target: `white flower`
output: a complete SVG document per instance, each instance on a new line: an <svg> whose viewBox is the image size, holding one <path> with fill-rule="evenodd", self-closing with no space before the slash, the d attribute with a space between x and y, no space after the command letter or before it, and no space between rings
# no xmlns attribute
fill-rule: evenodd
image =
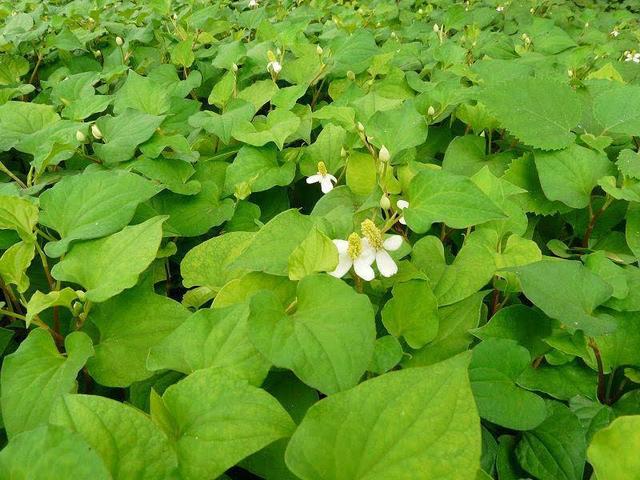
<svg viewBox="0 0 640 480"><path fill-rule="evenodd" d="M398 200L396 203L397 208L402 212L405 208L409 207L409 203L405 200ZM403 215L398 220L399 224L406 225L406 222Z"/></svg>
<svg viewBox="0 0 640 480"><path fill-rule="evenodd" d="M116 43L119 47L123 45L124 41L123 40L120 36L117 36L115 40Z"/></svg>
<svg viewBox="0 0 640 480"><path fill-rule="evenodd" d="M611 36L615 38L615 37L619 36L620 32L616 29L615 29L610 32L610 34Z"/></svg>
<svg viewBox="0 0 640 480"><path fill-rule="evenodd" d="M640 63L640 53L635 53L633 56L633 62L636 63Z"/></svg>
<svg viewBox="0 0 640 480"><path fill-rule="evenodd" d="M102 139L102 133L96 124L93 124L91 127L91 132L94 138L98 139Z"/></svg>
<svg viewBox="0 0 640 480"><path fill-rule="evenodd" d="M503 12L504 10L504 6L497 6L496 9L497 12Z"/></svg>
<svg viewBox="0 0 640 480"><path fill-rule="evenodd" d="M279 61L275 60L274 61L270 61L267 65L267 70L277 74L281 71L282 67L282 66Z"/></svg>
<svg viewBox="0 0 640 480"><path fill-rule="evenodd" d="M307 184L320 183L321 189L324 194L330 192L334 187L333 183L337 183L337 179L333 175L329 174L324 163L325 162L318 162L317 168L318 168L317 174L309 176L306 180Z"/></svg>
<svg viewBox="0 0 640 480"><path fill-rule="evenodd" d="M403 239L400 235L393 235L383 240L382 233L371 220L367 219L361 223L362 232L365 237L363 241L366 243L364 250L372 249L374 253L376 266L383 277L390 277L397 273L398 269L397 265L388 252L397 250L401 247Z"/></svg>
<svg viewBox="0 0 640 480"><path fill-rule="evenodd" d="M437 33L438 33L440 29L438 24L437 23L433 25L433 31Z"/></svg>
<svg viewBox="0 0 640 480"><path fill-rule="evenodd" d="M366 240L361 238L354 232L348 238L348 240L332 240L338 251L338 264L335 270L328 274L338 278L343 277L353 266L355 274L367 281L373 280L375 274L371 266L375 260L375 253Z"/></svg>
<svg viewBox="0 0 640 480"><path fill-rule="evenodd" d="M81 143L84 143L86 139L86 137L83 132L82 132L79 130L77 130L75 136L76 136L76 140Z"/></svg>
<svg viewBox="0 0 640 480"><path fill-rule="evenodd" d="M258 0L250 0L248 4L249 8L256 8L260 5L259 4Z"/></svg>

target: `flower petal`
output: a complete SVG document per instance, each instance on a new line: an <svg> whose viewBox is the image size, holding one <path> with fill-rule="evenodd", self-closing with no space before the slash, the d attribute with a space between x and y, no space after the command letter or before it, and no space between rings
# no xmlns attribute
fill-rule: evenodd
<svg viewBox="0 0 640 480"><path fill-rule="evenodd" d="M392 235L390 236L384 240L383 245L385 249L389 251L393 251L397 250L402 246L403 240L402 236L398 235Z"/></svg>
<svg viewBox="0 0 640 480"><path fill-rule="evenodd" d="M307 184L311 184L320 182L322 178L320 174L317 174L307 177L306 182Z"/></svg>
<svg viewBox="0 0 640 480"><path fill-rule="evenodd" d="M409 202L401 199L396 202L398 209L402 210L408 207L409 207Z"/></svg>
<svg viewBox="0 0 640 480"><path fill-rule="evenodd" d="M326 176L334 183L337 183L337 178L331 174L327 174Z"/></svg>
<svg viewBox="0 0 640 480"><path fill-rule="evenodd" d="M353 264L355 273L361 278L366 281L370 281L374 279L375 275L373 268L371 266L372 262L367 259L360 256L361 257L356 258Z"/></svg>
<svg viewBox="0 0 640 480"><path fill-rule="evenodd" d="M406 221L404 217L405 216L403 216L398 219L399 224L406 225Z"/></svg>
<svg viewBox="0 0 640 480"><path fill-rule="evenodd" d="M337 278L341 278L349 271L353 263L348 253L340 253L338 257L338 264L335 270L328 274Z"/></svg>
<svg viewBox="0 0 640 480"><path fill-rule="evenodd" d="M376 254L376 264L381 275L385 277L390 277L397 273L398 269L396 264L387 251L383 250L378 250Z"/></svg>
<svg viewBox="0 0 640 480"><path fill-rule="evenodd" d="M375 250L370 244L367 238L361 238L361 252L359 256L360 257L366 260L371 264L375 259Z"/></svg>
<svg viewBox="0 0 640 480"><path fill-rule="evenodd" d="M332 240L337 249L339 254L344 254L348 252L348 248L349 244L348 241L339 239L334 239L336 240Z"/></svg>
<svg viewBox="0 0 640 480"><path fill-rule="evenodd" d="M333 185L331 181L327 176L323 176L320 181L321 188L322 192L326 194L326 193L330 192L333 188Z"/></svg>

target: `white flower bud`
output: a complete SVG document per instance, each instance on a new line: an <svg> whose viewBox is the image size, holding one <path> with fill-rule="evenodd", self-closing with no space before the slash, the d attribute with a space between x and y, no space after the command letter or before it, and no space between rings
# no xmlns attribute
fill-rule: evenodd
<svg viewBox="0 0 640 480"><path fill-rule="evenodd" d="M569 77L573 77L574 73L572 69L569 69L567 72L567 73Z"/></svg>
<svg viewBox="0 0 640 480"><path fill-rule="evenodd" d="M349 70L346 75L347 77L350 81L354 81L355 79L355 73L353 71Z"/></svg>
<svg viewBox="0 0 640 480"><path fill-rule="evenodd" d="M235 73L239 72L238 71L238 65L234 63L232 65L232 71Z"/></svg>
<svg viewBox="0 0 640 480"><path fill-rule="evenodd" d="M276 60L268 63L267 69L271 71L276 74L280 73L282 69L282 65Z"/></svg>
<svg viewBox="0 0 640 480"><path fill-rule="evenodd" d="M428 115L433 117L434 116L436 112L434 107L433 106L429 106L427 112Z"/></svg>
<svg viewBox="0 0 640 480"><path fill-rule="evenodd" d="M434 23L433 30L434 32L438 33L440 29L439 25L436 23L435 25Z"/></svg>
<svg viewBox="0 0 640 480"><path fill-rule="evenodd" d="M86 141L86 137L83 132L82 132L79 130L77 130L75 135L78 142L83 143Z"/></svg>
<svg viewBox="0 0 640 480"><path fill-rule="evenodd" d="M382 209L386 210L390 209L391 205L391 203L388 196L386 194L381 196L379 204Z"/></svg>
<svg viewBox="0 0 640 480"><path fill-rule="evenodd" d="M91 132L93 137L98 140L103 138L102 133L96 124L93 124L91 127Z"/></svg>
<svg viewBox="0 0 640 480"><path fill-rule="evenodd" d="M378 158L383 162L387 162L390 160L391 156L389 150L385 147L387 146L382 145L380 149L378 154Z"/></svg>
<svg viewBox="0 0 640 480"><path fill-rule="evenodd" d="M316 51L319 56L323 55L323 48L319 45L316 46Z"/></svg>
<svg viewBox="0 0 640 480"><path fill-rule="evenodd" d="M115 40L116 44L120 47L122 46L124 42L122 38L119 36L117 36Z"/></svg>
<svg viewBox="0 0 640 480"><path fill-rule="evenodd" d="M258 0L250 0L248 4L249 8L257 8L259 5Z"/></svg>

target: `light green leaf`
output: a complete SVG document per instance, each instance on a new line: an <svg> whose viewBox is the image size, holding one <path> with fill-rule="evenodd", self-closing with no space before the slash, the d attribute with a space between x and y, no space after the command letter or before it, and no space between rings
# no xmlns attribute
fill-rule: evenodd
<svg viewBox="0 0 640 480"><path fill-rule="evenodd" d="M165 118L161 116L152 115L127 108L123 113L114 117L109 115L101 117L96 123L103 135L104 143L93 142L93 147L98 158L108 164L117 163L129 160L134 156L136 148L151 137Z"/></svg>
<svg viewBox="0 0 640 480"><path fill-rule="evenodd" d="M470 296L463 300L448 306L439 308L438 314L440 319L438 332L434 340L419 350L409 350L410 356L403 361L402 365L408 367L428 366L447 359L459 353L466 351L473 340L473 336L468 332L479 325L483 309L483 299L486 295L485 291Z"/></svg>
<svg viewBox="0 0 640 480"><path fill-rule="evenodd" d="M100 384L112 387L128 387L134 382L141 381L151 377L153 373L146 368L146 362L151 348L160 343L186 320L190 312L179 303L169 298L154 293L150 285L142 284L93 307L88 318L99 331L99 338L95 346L95 354L87 363L87 367L92 377Z"/></svg>
<svg viewBox="0 0 640 480"><path fill-rule="evenodd" d="M382 320L386 329L393 335L397 337L403 336L410 348L419 349L435 338L438 331L439 322L438 311L438 302L428 282L423 280L412 280L404 283L397 283L392 290L393 297L386 303L382 311Z"/></svg>
<svg viewBox="0 0 640 480"><path fill-rule="evenodd" d="M245 249L234 262L228 267L254 271L259 271L275 275L288 276L288 264L290 255L307 237L314 225L314 220L310 217L300 214L295 208L278 214L259 230Z"/></svg>
<svg viewBox="0 0 640 480"><path fill-rule="evenodd" d="M66 395L58 401L51 412L50 423L64 427L68 430L79 434L100 457L109 470L113 479L125 479L154 480L173 477L177 466L176 454L164 433L143 413L133 407L108 398L90 395Z"/></svg>
<svg viewBox="0 0 640 480"><path fill-rule="evenodd" d="M469 375L475 399L481 417L493 423L515 430L528 430L534 428L544 421L546 416L546 410L544 400L540 397L517 386L516 381L532 360L526 348L518 346L514 341L501 339L491 339L482 342L473 348L473 356L469 369Z"/></svg>
<svg viewBox="0 0 640 480"><path fill-rule="evenodd" d="M296 167L295 163L286 161L281 164L278 160L278 153L275 149L266 147L260 148L248 146L242 146L233 162L226 171L225 184L225 193L232 194L241 184L247 185L251 192L258 192L267 190L275 186L287 186L292 182L295 175Z"/></svg>
<svg viewBox="0 0 640 480"><path fill-rule="evenodd" d="M550 400L547 404L548 415L545 421L533 430L524 433L516 448L516 454L521 466L535 478L542 480L582 480L586 450L586 442L583 430L577 417L565 405Z"/></svg>
<svg viewBox="0 0 640 480"><path fill-rule="evenodd" d="M463 228L484 223L488 221L501 219L506 217L500 208L496 205L467 177L451 174L441 170L426 169L421 171L413 178L409 187L409 200L410 206L403 211L408 226L413 230L419 233L426 232L434 222L442 222L452 228Z"/></svg>
<svg viewBox="0 0 640 480"><path fill-rule="evenodd" d="M331 276L318 274L305 277L298 284L296 302L287 308L272 292L259 292L250 300L249 335L256 347L276 366L291 369L302 381L326 394L342 391L356 385L370 363L374 351L375 333L374 312L367 297L357 293L342 281Z"/></svg>
<svg viewBox="0 0 640 480"><path fill-rule="evenodd" d="M526 77L506 81L487 88L481 93L481 99L489 111L500 123L506 129L525 144L545 150L560 149L570 145L576 136L570 131L578 124L581 117L581 108L578 96L569 86L552 79Z"/></svg>
<svg viewBox="0 0 640 480"><path fill-rule="evenodd" d="M26 241L33 241L35 237L33 231L38 222L38 206L27 199L15 196L10 196L0 195L0 229L8 229L15 230L22 239Z"/></svg>
<svg viewBox="0 0 640 480"><path fill-rule="evenodd" d="M246 381L221 374L217 368L197 371L165 391L162 401L170 416L175 429L171 434L177 449L180 473L185 480L200 480L206 478L215 478L242 459L281 438L288 437L296 426L276 399L263 390L249 385Z"/></svg>
<svg viewBox="0 0 640 480"><path fill-rule="evenodd" d="M589 461L592 465L598 479L607 480L634 480L638 478L636 474L640 471L640 458L637 454L640 444L640 415L618 417L607 427L599 431L595 434L587 452Z"/></svg>
<svg viewBox="0 0 640 480"><path fill-rule="evenodd" d="M139 275L149 266L156 256L162 236L162 224L167 217L155 217L138 225L126 227L119 232L102 239L86 241L75 245L69 253L63 259L52 268L51 273L56 280L73 282L85 287L87 299L93 302L101 302L106 300L126 289L132 287L137 283Z"/></svg>
<svg viewBox="0 0 640 480"><path fill-rule="evenodd" d="M207 286L216 292L230 281L241 276L246 273L245 269L230 268L230 266L246 248L254 237L254 232L230 232L210 239L197 245L186 254L182 260L180 269L184 287Z"/></svg>
<svg viewBox="0 0 640 480"><path fill-rule="evenodd" d="M333 271L336 267L338 263L338 253L336 248L332 241L315 226L309 234L295 250L291 254L288 261L288 275L291 280L299 280L314 273Z"/></svg>
<svg viewBox="0 0 640 480"><path fill-rule="evenodd" d="M605 333L610 331L614 328L606 318L593 315L595 308L609 299L613 291L611 286L598 276L576 261L560 260L542 260L542 261L519 267L515 269L522 286L524 294L538 307L550 317L558 320L570 330L583 330L590 335Z"/></svg>
<svg viewBox="0 0 640 480"><path fill-rule="evenodd" d="M257 123L255 119L253 123L246 121L239 121L232 131L232 136L236 139L247 144L257 146L262 146L270 142L275 143L280 151L282 150L286 139L297 131L301 121L299 117L289 110L277 109L268 114L265 123Z"/></svg>
<svg viewBox="0 0 640 480"><path fill-rule="evenodd" d="M594 118L603 128L601 134L606 134L610 133L634 136L640 135L640 88L636 85L621 85L615 82L607 82L611 85L597 94L593 100L593 112Z"/></svg>
<svg viewBox="0 0 640 480"><path fill-rule="evenodd" d="M60 354L49 332L39 328L31 331L27 338L14 353L5 357L0 376L1 392L0 402L5 429L9 438L46 423L55 401L63 395L76 389L76 376L89 357L93 355L93 349L90 338L82 332L75 332L68 335L65 341L66 357Z"/></svg>
<svg viewBox="0 0 640 480"><path fill-rule="evenodd" d="M54 290L46 294L39 291L34 292L27 304L26 322L28 326L35 317L41 312L49 308L57 306L63 306L69 309L71 308L73 301L77 299L77 293L72 288L66 287L60 290Z"/></svg>
<svg viewBox="0 0 640 480"><path fill-rule="evenodd" d="M101 459L91 447L77 434L60 427L49 425L44 425L29 431L24 432L12 438L8 446L0 452L0 478L16 480L57 480L61 478L76 479L111 480L111 476Z"/></svg>
<svg viewBox="0 0 640 480"><path fill-rule="evenodd" d="M467 377L468 355L461 355L427 368L413 368L389 373L365 382L350 390L327 397L311 407L293 436L286 451L286 462L290 469L303 480L354 480L361 479L380 480L384 479L407 480L414 479L417 471L423 478L473 480L479 467L480 451L480 424Z"/></svg>
<svg viewBox="0 0 640 480"><path fill-rule="evenodd" d="M164 86L158 82L138 74L133 70L129 70L127 78L124 84L117 92L114 103L114 113L119 115L125 113L128 108L132 109L155 116L161 115L167 113L170 107L170 99Z"/></svg>
<svg viewBox="0 0 640 480"><path fill-rule="evenodd" d="M387 148L393 157L400 152L407 149L418 146L424 143L427 137L427 124L425 118L418 113L412 101L405 101L401 107L389 110L376 112L369 120L366 125L366 131L367 135L372 137L372 142L379 147L383 145Z"/></svg>
<svg viewBox="0 0 640 480"><path fill-rule="evenodd" d="M151 349L147 361L147 368L154 370L168 369L190 374L197 370L208 368L215 368L230 372L234 375L247 380L254 385L259 385L264 379L271 365L250 341L247 320L249 311L246 305L241 304L223 308L199 310L164 339Z"/></svg>
<svg viewBox="0 0 640 480"><path fill-rule="evenodd" d="M20 241L7 249L0 258L0 276L5 284L11 284L15 285L18 292L23 293L28 289L30 282L26 272L35 255L35 245L31 242Z"/></svg>
<svg viewBox="0 0 640 480"><path fill-rule="evenodd" d="M159 190L152 183L137 175L123 171L100 171L66 177L39 197L42 210L40 222L44 225L55 229L61 235L61 240L49 243L44 247L47 254L54 257L59 257L67 251L71 242L102 237L114 233L126 226L132 218L138 205L155 195Z"/></svg>
<svg viewBox="0 0 640 480"><path fill-rule="evenodd" d="M534 157L541 185L545 195L550 201L558 200L573 208L583 209L589 204L591 192L601 177L612 174L613 165L608 159L605 154L596 152L590 149L573 144L567 148L559 151L549 152L536 152Z"/></svg>

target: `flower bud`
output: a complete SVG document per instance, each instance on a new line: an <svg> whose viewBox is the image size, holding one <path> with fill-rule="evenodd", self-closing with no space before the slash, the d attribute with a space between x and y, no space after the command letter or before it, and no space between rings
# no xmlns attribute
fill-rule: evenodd
<svg viewBox="0 0 640 480"><path fill-rule="evenodd" d="M75 293L80 301L83 302L86 300L86 295L84 291L82 290L76 290Z"/></svg>
<svg viewBox="0 0 640 480"><path fill-rule="evenodd" d="M391 203L388 196L385 194L381 196L379 204L382 209L386 210L390 209L391 205Z"/></svg>
<svg viewBox="0 0 640 480"><path fill-rule="evenodd" d="M115 40L116 44L120 47L122 46L124 42L122 38L119 36L117 36Z"/></svg>
<svg viewBox="0 0 640 480"><path fill-rule="evenodd" d="M72 307L71 309L74 316L78 316L83 310L83 305L81 302L77 301L75 301L74 303L73 301Z"/></svg>
<svg viewBox="0 0 640 480"><path fill-rule="evenodd" d="M436 23L435 25L434 23L433 30L434 32L438 33L440 29L439 25Z"/></svg>
<svg viewBox="0 0 640 480"><path fill-rule="evenodd" d="M427 112L428 115L433 117L434 116L436 112L434 107L433 106L429 106Z"/></svg>
<svg viewBox="0 0 640 480"><path fill-rule="evenodd" d="M98 140L103 138L102 132L100 130L96 124L93 124L91 127L91 132L93 137Z"/></svg>
<svg viewBox="0 0 640 480"><path fill-rule="evenodd" d="M359 132L364 132L365 129L363 124L360 122L357 123L357 128Z"/></svg>
<svg viewBox="0 0 640 480"><path fill-rule="evenodd" d="M354 81L355 79L355 73L353 71L349 70L346 75L347 75L347 77L350 81Z"/></svg>
<svg viewBox="0 0 640 480"><path fill-rule="evenodd" d="M391 156L389 150L385 147L387 146L382 145L380 149L378 154L378 158L383 162L387 162L389 161Z"/></svg>
<svg viewBox="0 0 640 480"><path fill-rule="evenodd" d="M340 154L342 158L346 158L348 156L348 152L343 148L345 147L341 147L341 152Z"/></svg>
<svg viewBox="0 0 640 480"><path fill-rule="evenodd" d="M83 143L86 141L86 137L84 133L79 130L77 130L75 135L78 142Z"/></svg>
<svg viewBox="0 0 640 480"><path fill-rule="evenodd" d="M238 71L238 65L235 63L233 63L232 66L232 71L235 73L239 72Z"/></svg>
<svg viewBox="0 0 640 480"><path fill-rule="evenodd" d="M316 51L319 56L323 55L323 48L319 45L316 46Z"/></svg>

